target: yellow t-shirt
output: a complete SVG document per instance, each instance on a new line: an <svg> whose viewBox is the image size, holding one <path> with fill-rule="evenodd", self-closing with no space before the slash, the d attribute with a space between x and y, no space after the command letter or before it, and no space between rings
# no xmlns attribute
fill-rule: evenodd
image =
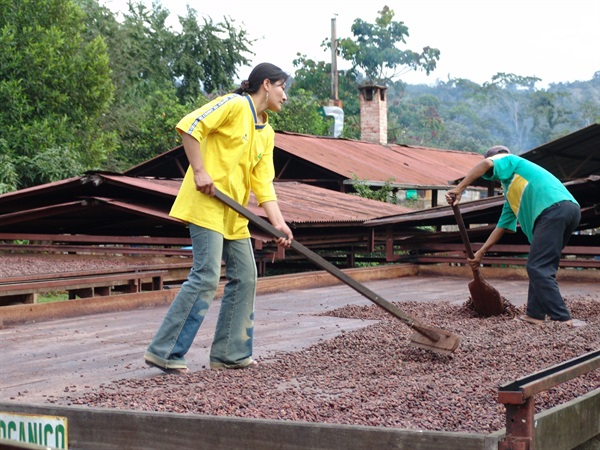
<svg viewBox="0 0 600 450"><path fill-rule="evenodd" d="M244 95L230 94L216 99L184 117L175 127L179 133L188 133L200 142L201 152L204 165L217 188L241 204L247 206L251 190L255 195L259 204L276 199L273 181L275 175L273 162L274 132L265 113L265 124L257 124L256 110L250 96ZM248 220L226 206L219 200L197 191L191 167L188 168L182 184L169 215L174 218L219 232L228 240L249 238Z"/></svg>

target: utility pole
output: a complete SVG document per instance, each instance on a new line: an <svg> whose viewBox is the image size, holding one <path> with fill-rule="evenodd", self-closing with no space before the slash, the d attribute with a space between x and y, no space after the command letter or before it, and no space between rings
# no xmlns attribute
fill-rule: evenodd
<svg viewBox="0 0 600 450"><path fill-rule="evenodd" d="M339 99L338 88L338 81L337 58L337 47L336 24L336 19L335 17L331 19L331 45L332 51L331 72L332 86L331 97L333 105L338 106Z"/></svg>
<svg viewBox="0 0 600 450"><path fill-rule="evenodd" d="M328 105L322 107L323 115L326 116L330 116L334 118L334 124L332 125L331 132L332 136L337 138L342 134L344 122L344 112L342 108L342 102L339 98L338 91L337 49L336 24L336 19L334 16L331 20L331 47L332 51L331 72L331 97L328 101Z"/></svg>

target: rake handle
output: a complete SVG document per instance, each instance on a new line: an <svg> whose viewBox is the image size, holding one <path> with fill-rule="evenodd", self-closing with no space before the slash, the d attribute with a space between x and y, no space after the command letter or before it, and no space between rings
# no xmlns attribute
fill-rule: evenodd
<svg viewBox="0 0 600 450"><path fill-rule="evenodd" d="M473 259L474 255L467 231L464 223L463 218L458 205L451 204L458 226L466 251L468 258ZM471 266L474 274L477 278L480 278L479 268Z"/></svg>
<svg viewBox="0 0 600 450"><path fill-rule="evenodd" d="M295 250L304 256L309 260L364 296L404 322L409 326L430 339L435 342L440 341L440 335L422 325L393 304L384 299L327 261L319 255L315 253L295 240L293 240L291 246ZM215 197L247 219L253 224L262 230L276 237L286 237L283 233L268 222L255 214L217 189L215 189Z"/></svg>

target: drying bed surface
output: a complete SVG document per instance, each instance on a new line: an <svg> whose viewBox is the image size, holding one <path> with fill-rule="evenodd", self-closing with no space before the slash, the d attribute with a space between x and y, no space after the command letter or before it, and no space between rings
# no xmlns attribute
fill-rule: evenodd
<svg viewBox="0 0 600 450"><path fill-rule="evenodd" d="M121 257L102 255L78 255L56 254L40 254L0 253L0 278L9 277L22 277L46 274L61 274L66 272L83 271L91 271L101 269L123 270L142 267L148 265L159 263L163 259L152 257ZM180 258L171 258L176 262Z"/></svg>
<svg viewBox="0 0 600 450"><path fill-rule="evenodd" d="M497 386L600 348L600 295L584 295L565 299L573 316L586 322L586 326L572 327L550 321L538 326L517 320L524 308L509 305L501 316L482 318L468 304L402 302L398 306L424 323L442 328L460 336L462 342L452 355L442 355L410 345L411 329L376 306L347 306L325 314L339 317L379 321L362 329L345 333L297 352L276 353L260 360L259 368L248 370L202 370L186 375L160 375L153 378L116 380L88 390L83 394L48 397L48 402L57 404L223 416L460 432L490 433L505 427L505 407L497 402ZM575 398L600 387L600 369L536 395L536 413Z"/></svg>

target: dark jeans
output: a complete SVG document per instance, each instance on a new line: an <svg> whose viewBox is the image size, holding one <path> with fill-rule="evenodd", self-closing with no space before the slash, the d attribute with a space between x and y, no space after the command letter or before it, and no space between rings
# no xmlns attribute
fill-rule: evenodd
<svg viewBox="0 0 600 450"><path fill-rule="evenodd" d="M567 244L572 234L579 224L581 215L579 205L569 201L562 201L545 209L535 222L532 241L526 267L529 279L529 286L527 308L527 315L537 319L545 319L546 314L552 320L565 321L571 318L570 313L564 302L557 283L556 276L559 265L562 250Z"/></svg>

